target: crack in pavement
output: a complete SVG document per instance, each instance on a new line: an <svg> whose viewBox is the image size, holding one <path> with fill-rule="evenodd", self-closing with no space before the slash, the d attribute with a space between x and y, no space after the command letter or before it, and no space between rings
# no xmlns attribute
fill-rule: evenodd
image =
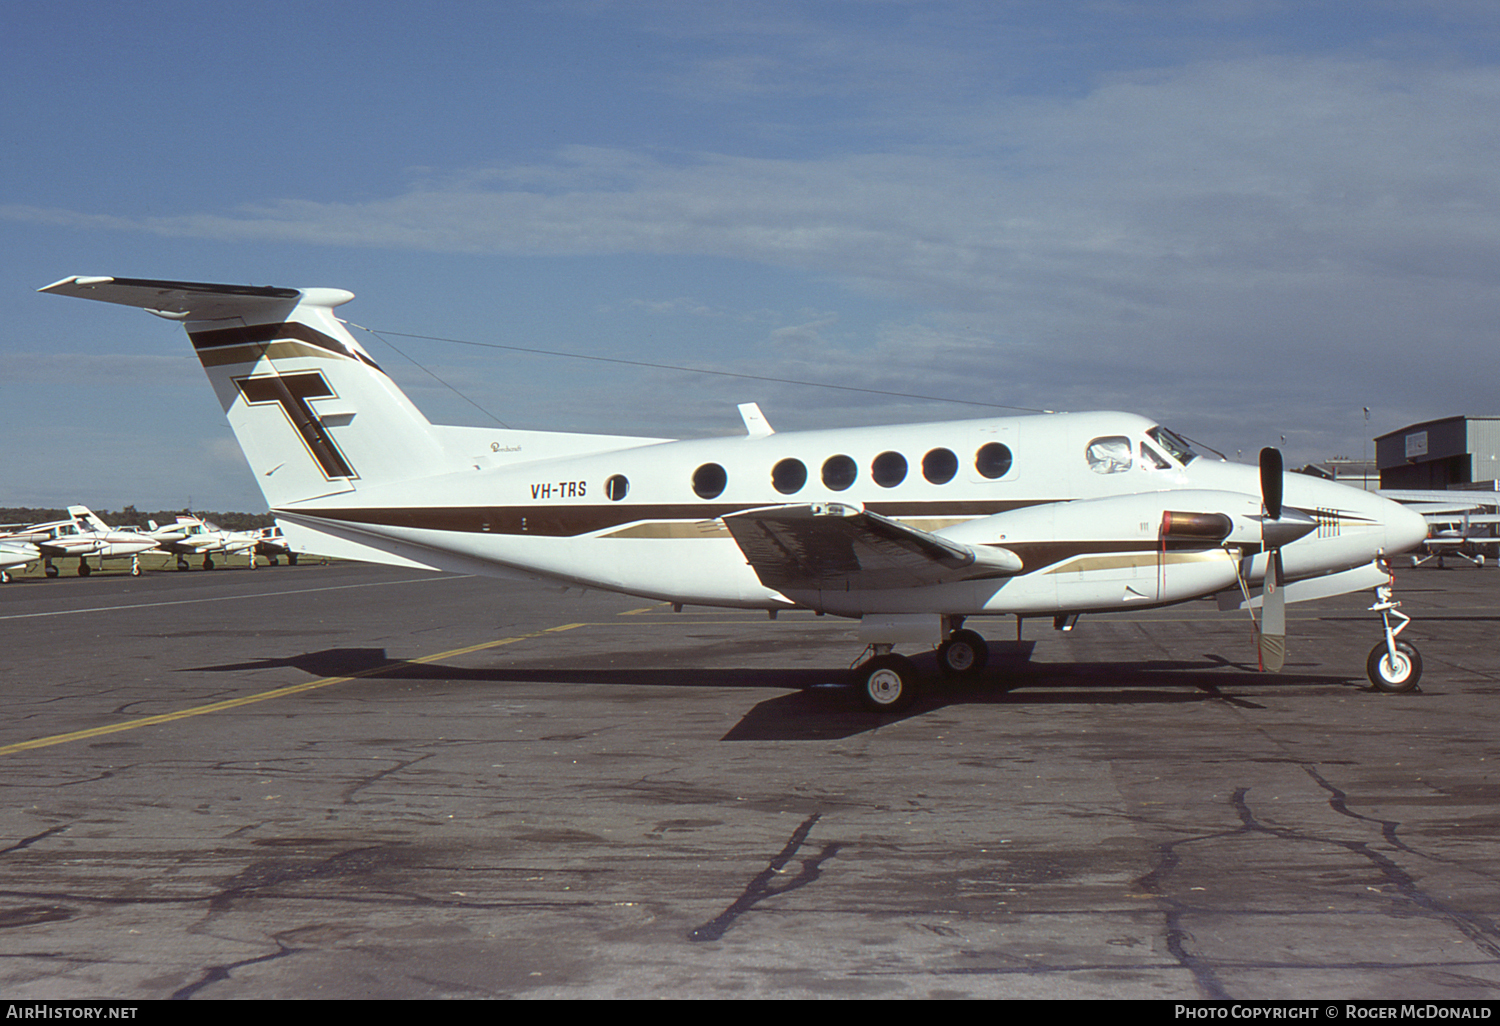
<svg viewBox="0 0 1500 1026"><path fill-rule="evenodd" d="M1376 850L1366 841L1349 841L1291 828L1268 826L1257 819L1248 799L1249 788L1238 788L1229 800L1240 820L1240 827L1167 842L1158 846L1158 864L1137 881L1137 886L1166 903L1166 946L1180 966L1190 971L1207 1000L1228 1000L1231 996L1215 969L1231 964L1217 962L1191 950L1192 934L1187 925L1187 917L1206 910L1185 904L1165 893L1163 883L1180 866L1179 846L1262 833L1285 841L1312 842L1335 846L1370 863L1401 897L1424 912L1455 927L1494 961L1500 961L1500 929L1487 917L1455 908L1426 893L1411 875L1386 854ZM1360 815L1347 808L1348 796L1308 765L1301 767L1329 796L1328 804L1337 814L1380 829L1382 837L1398 851L1419 855L1398 837L1399 823ZM1465 960L1464 965L1483 964Z"/></svg>
<svg viewBox="0 0 1500 1026"><path fill-rule="evenodd" d="M805 842L813 827L821 817L821 813L814 813L799 826L780 853L771 860L766 869L753 878L738 898L719 915L691 932L687 938L694 942L718 941L732 927L738 918L764 899L784 894L810 884L820 876L822 863L836 855L841 846L836 843L826 844L816 857L803 860L801 869L796 876L777 887L771 887L771 881L776 878Z"/></svg>

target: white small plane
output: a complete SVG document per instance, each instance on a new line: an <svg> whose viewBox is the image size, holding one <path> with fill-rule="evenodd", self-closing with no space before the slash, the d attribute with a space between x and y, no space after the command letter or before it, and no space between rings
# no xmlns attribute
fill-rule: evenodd
<svg viewBox="0 0 1500 1026"><path fill-rule="evenodd" d="M25 567L41 558L40 550L33 544L0 539L0 583L10 583L10 571Z"/></svg>
<svg viewBox="0 0 1500 1026"><path fill-rule="evenodd" d="M213 555L217 553L226 557L235 553L250 551L250 567L254 567L254 549L258 540L257 532L231 532L193 515L177 515L174 524L158 526L155 521L149 521L150 534L159 550L175 555L178 570L188 569L188 556L202 555L202 569L214 569Z"/></svg>
<svg viewBox="0 0 1500 1026"><path fill-rule="evenodd" d="M1486 561L1486 550L1494 551L1500 547L1500 539L1493 531L1493 526L1500 518L1495 514L1473 514L1465 512L1458 521L1441 517L1427 517L1428 522L1435 525L1421 545L1424 555L1412 555L1412 566L1420 566L1436 558L1439 568L1443 567L1445 556L1453 555L1483 569ZM1454 523L1453 527L1440 526L1447 523Z"/></svg>
<svg viewBox="0 0 1500 1026"><path fill-rule="evenodd" d="M1074 413L777 434L754 404L741 406L745 437L684 440L432 425L333 314L350 291L71 276L39 291L134 306L184 325L270 507L292 543L323 555L446 571L546 579L669 602L778 611L801 608L860 620L860 637L875 653L855 671L861 700L874 711L896 711L912 701L922 679L895 645L935 645L939 666L950 674L975 673L987 660L987 642L964 623L986 615L1049 616L1066 629L1079 614L1161 606L1218 594L1223 606L1263 608L1258 633L1262 664L1276 670L1284 658L1285 604L1373 588L1385 631L1366 664L1376 689L1410 691L1422 672L1417 649L1396 637L1410 622L1390 598L1391 575L1382 558L1415 547L1427 533L1422 517L1374 494L1316 478L1282 474L1280 452L1265 449L1259 469L1201 456L1185 440L1147 418L1127 413Z"/></svg>
<svg viewBox="0 0 1500 1026"><path fill-rule="evenodd" d="M1493 491L1456 489L1452 490L1383 490L1381 494L1424 516L1429 528L1428 535L1420 545L1421 554L1412 554L1412 566L1419 566L1436 559L1441 568L1446 555L1455 555L1481 568L1485 565L1486 551L1500 549L1500 536L1495 535L1496 524L1500 522L1500 495Z"/></svg>
<svg viewBox="0 0 1500 1026"><path fill-rule="evenodd" d="M93 571L87 559L96 556L102 569L104 559L130 557L132 561L131 572L135 577L140 575L139 553L155 548L156 541L138 531L111 528L84 505L68 506L70 519L32 525L12 531L0 537L0 542L33 546L44 563L46 577L57 577L60 570L51 563L54 558L78 557L78 575L87 576Z"/></svg>

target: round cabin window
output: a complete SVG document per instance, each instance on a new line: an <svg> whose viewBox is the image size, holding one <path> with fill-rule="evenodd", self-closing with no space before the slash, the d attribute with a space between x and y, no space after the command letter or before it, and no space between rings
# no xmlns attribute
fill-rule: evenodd
<svg viewBox="0 0 1500 1026"><path fill-rule="evenodd" d="M789 495L798 491L805 485L807 478L807 469L803 462L794 458L780 460L773 468L771 474L773 486L780 494Z"/></svg>
<svg viewBox="0 0 1500 1026"><path fill-rule="evenodd" d="M1006 445L998 442L991 442L982 446L976 453L975 466L979 474L988 479L1000 479L1012 468L1012 452Z"/></svg>
<svg viewBox="0 0 1500 1026"><path fill-rule="evenodd" d="M825 486L834 491L844 491L855 482L858 472L857 464L848 455L835 455L826 460L822 467L822 480Z"/></svg>
<svg viewBox="0 0 1500 1026"><path fill-rule="evenodd" d="M880 454L872 461L871 470L872 477L877 485L887 488L895 487L903 482L908 472L907 460L902 454L892 451L887 451Z"/></svg>
<svg viewBox="0 0 1500 1026"><path fill-rule="evenodd" d="M692 478L692 487L695 494L703 499L710 499L718 497L723 491L727 485L727 472L721 465L714 463L707 463L696 469Z"/></svg>
<svg viewBox="0 0 1500 1026"><path fill-rule="evenodd" d="M953 478L958 468L958 459L952 451L946 448L935 448L925 455L922 462L923 476L932 484L945 484Z"/></svg>

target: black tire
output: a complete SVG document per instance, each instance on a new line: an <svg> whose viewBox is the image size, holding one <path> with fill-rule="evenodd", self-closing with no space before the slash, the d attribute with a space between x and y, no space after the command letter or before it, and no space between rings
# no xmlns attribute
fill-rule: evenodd
<svg viewBox="0 0 1500 1026"><path fill-rule="evenodd" d="M82 577L90 576L92 569L86 561L80 560L77 573Z"/></svg>
<svg viewBox="0 0 1500 1026"><path fill-rule="evenodd" d="M986 667L989 652L985 638L970 629L954 631L937 649L937 660L944 675L959 677L971 676L980 672Z"/></svg>
<svg viewBox="0 0 1500 1026"><path fill-rule="evenodd" d="M861 704L869 711L880 713L898 713L907 708L917 696L919 676L914 666L906 657L893 653L872 657L856 670L858 691Z"/></svg>
<svg viewBox="0 0 1500 1026"><path fill-rule="evenodd" d="M1419 653L1415 647L1405 642L1396 641L1397 660L1392 664L1386 643L1382 641L1371 650L1367 663L1367 674L1375 689L1385 693L1405 693L1415 690L1422 674L1422 661Z"/></svg>

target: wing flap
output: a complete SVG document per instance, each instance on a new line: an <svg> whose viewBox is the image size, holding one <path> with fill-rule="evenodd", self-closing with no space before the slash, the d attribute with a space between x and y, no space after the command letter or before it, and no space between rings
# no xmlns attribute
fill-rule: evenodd
<svg viewBox="0 0 1500 1026"><path fill-rule="evenodd" d="M726 516L722 519L764 586L778 590L856 590L912 587L977 578L1007 576L1022 572L1022 560L1009 550L992 546L976 547L942 538L868 511L836 503L767 507Z"/></svg>

